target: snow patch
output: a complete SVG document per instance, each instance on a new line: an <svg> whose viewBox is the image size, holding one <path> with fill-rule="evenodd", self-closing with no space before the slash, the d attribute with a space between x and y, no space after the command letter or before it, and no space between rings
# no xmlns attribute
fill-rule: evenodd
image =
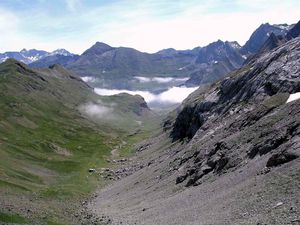
<svg viewBox="0 0 300 225"><path fill-rule="evenodd" d="M6 61L9 57L5 56L5 57L0 59L0 61L1 63Z"/></svg>
<svg viewBox="0 0 300 225"><path fill-rule="evenodd" d="M299 99L300 97L300 92L296 92L298 93L290 94L290 95L286 103L288 103Z"/></svg>
<svg viewBox="0 0 300 225"><path fill-rule="evenodd" d="M52 56L50 55L57 55L68 56L72 56L73 54L64 49L58 49L48 54L48 55Z"/></svg>

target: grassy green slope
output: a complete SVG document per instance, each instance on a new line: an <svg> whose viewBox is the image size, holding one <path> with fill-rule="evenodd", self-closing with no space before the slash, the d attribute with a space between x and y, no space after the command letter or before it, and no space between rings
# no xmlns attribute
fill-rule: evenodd
<svg viewBox="0 0 300 225"><path fill-rule="evenodd" d="M39 220L46 224L51 224L51 218L65 220L65 209L72 210L72 204L84 197L94 189L101 181L99 177L87 172L89 168L107 167L105 158L109 156L111 150L126 138L131 137L131 133L138 134L131 140L139 140L147 136L155 127L156 117L144 106L141 97L125 95L109 97L101 97L94 94L92 90L83 82L58 65L49 69L35 71L28 69L25 65L13 60L9 60L0 65L0 202L2 214L6 215L8 205L12 205L14 213L22 214L30 219L27 221ZM98 104L110 106L112 110L108 113L114 116L109 119L102 117L94 117L79 111L80 107L86 104ZM129 141L125 147L127 153L134 141ZM30 208L33 213L23 213ZM45 212L49 214L45 219Z"/></svg>

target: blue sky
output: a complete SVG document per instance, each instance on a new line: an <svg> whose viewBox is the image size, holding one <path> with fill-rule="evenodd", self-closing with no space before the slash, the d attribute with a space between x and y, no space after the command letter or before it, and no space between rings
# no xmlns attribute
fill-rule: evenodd
<svg viewBox="0 0 300 225"><path fill-rule="evenodd" d="M242 0L144 0L0 0L0 52L11 50L19 50L23 48L33 48L51 51L58 48L64 48L75 53L81 53L97 41L105 42L113 46L125 46L148 52L155 52L161 49L172 47L178 49L186 49L205 45L218 39L225 40L235 40L242 44L247 40L252 32L262 23L268 22L272 23L294 23L300 20L300 0L254 0L250 1Z"/></svg>

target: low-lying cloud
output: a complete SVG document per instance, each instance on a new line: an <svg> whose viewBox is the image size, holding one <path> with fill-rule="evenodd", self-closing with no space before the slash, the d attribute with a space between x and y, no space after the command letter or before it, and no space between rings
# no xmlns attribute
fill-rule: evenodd
<svg viewBox="0 0 300 225"><path fill-rule="evenodd" d="M95 119L101 119L105 118L106 119L110 118L113 112L113 108L108 106L104 106L101 102L96 103L88 102L90 103L81 104L83 105L79 106L79 111L85 115Z"/></svg>
<svg viewBox="0 0 300 225"><path fill-rule="evenodd" d="M105 96L110 95L115 95L121 93L127 93L133 95L140 95L143 97L150 107L152 106L163 105L169 105L181 103L188 95L197 89L197 87L191 87L193 88L185 87L173 87L171 88L170 88L166 91L159 94L154 94L148 91L131 91L127 90L109 89L95 88L94 90L97 94Z"/></svg>
<svg viewBox="0 0 300 225"><path fill-rule="evenodd" d="M142 83L152 82L163 83L180 82L184 82L188 80L190 78L186 77L182 78L164 77L154 77L150 78L146 77L136 76L137 77L133 77L137 80Z"/></svg>
<svg viewBox="0 0 300 225"><path fill-rule="evenodd" d="M135 76L133 80L133 81L141 83L147 83L152 82L162 84L174 83L178 84L183 83L189 79L188 77L177 78L169 77L154 77L148 78L150 77ZM95 83L100 80L99 79L95 77L87 76L85 76L83 77L80 78L85 82L90 83Z"/></svg>
<svg viewBox="0 0 300 225"><path fill-rule="evenodd" d="M86 77L81 77L81 78L83 81L88 83L88 82L92 83L97 81L97 78L89 76L84 76Z"/></svg>

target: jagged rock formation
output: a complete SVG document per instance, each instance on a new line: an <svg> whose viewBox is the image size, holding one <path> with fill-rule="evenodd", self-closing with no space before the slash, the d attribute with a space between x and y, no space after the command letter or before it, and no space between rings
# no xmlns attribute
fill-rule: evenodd
<svg viewBox="0 0 300 225"><path fill-rule="evenodd" d="M212 83L219 79L223 77L228 73L240 67L243 63L245 59L239 52L241 47L237 42L224 42L219 40L216 42L212 43L207 46L200 49L198 53L194 63L192 64L194 68L192 74L191 72L190 79L185 84L189 86L198 85L202 85Z"/></svg>
<svg viewBox="0 0 300 225"><path fill-rule="evenodd" d="M269 23L265 23L258 27L251 36L250 38L242 48L241 51L244 54L253 54L257 53L271 34L272 33L273 33L277 36L285 36L289 30L294 26L292 25L283 24L275 25L270 25Z"/></svg>
<svg viewBox="0 0 300 225"><path fill-rule="evenodd" d="M251 62L253 62L264 53L267 52L268 52L277 47L287 42L287 41L297 37L300 35L300 29L299 31L300 24L300 20L298 23L294 25L286 26L285 32L282 32L278 34L273 33L273 32L268 34L268 38L267 39L256 53L257 54L255 54L248 56L244 63L245 64L251 64Z"/></svg>
<svg viewBox="0 0 300 225"><path fill-rule="evenodd" d="M300 99L287 103L290 94L300 92L300 38L296 38L277 48L260 56L249 64L234 72L227 78L211 86L199 89L184 102L175 120L169 119L165 122L166 132L149 140L138 148L138 153L144 168L132 175L117 182L99 193L89 206L96 214L110 216L110 224L227 224L294 224L300 211L296 206L299 200L298 189L299 182L300 130ZM166 137L169 134L173 142L168 141Z"/></svg>

